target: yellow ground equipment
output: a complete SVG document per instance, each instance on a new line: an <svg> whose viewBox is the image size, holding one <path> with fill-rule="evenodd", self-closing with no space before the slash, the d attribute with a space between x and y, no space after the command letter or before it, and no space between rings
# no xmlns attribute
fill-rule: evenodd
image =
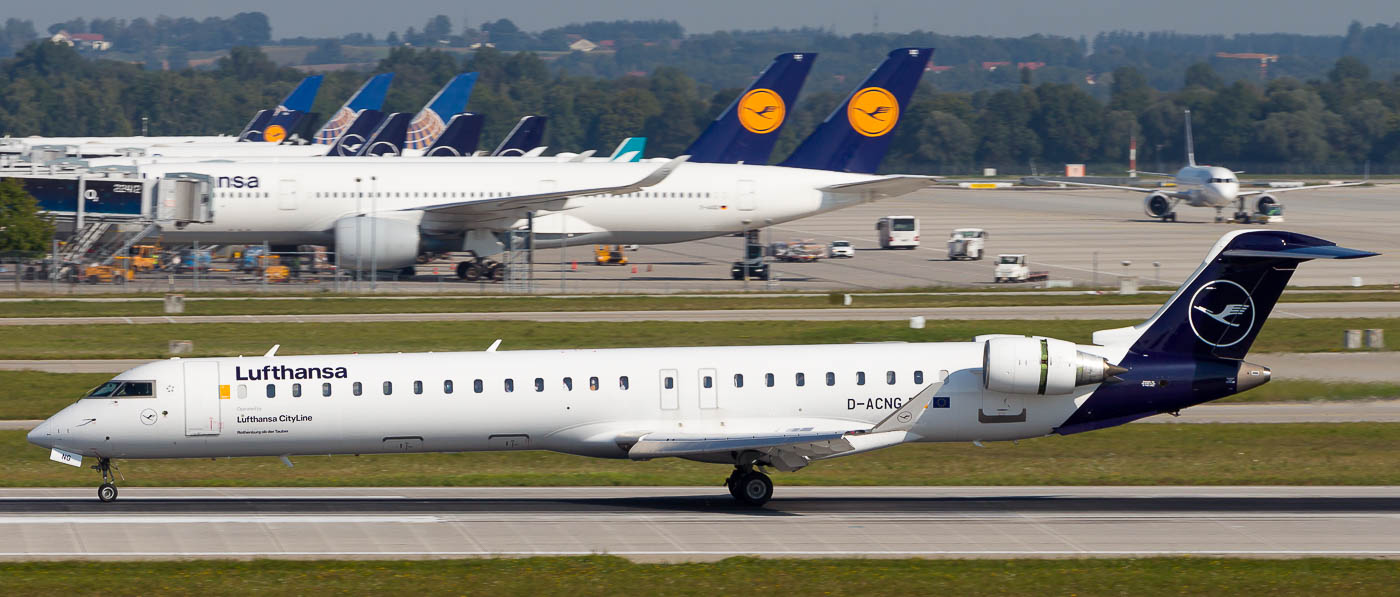
<svg viewBox="0 0 1400 597"><path fill-rule="evenodd" d="M615 264L620 265L626 265L629 261L624 254L622 245L595 245L595 262L599 265Z"/></svg>
<svg viewBox="0 0 1400 597"><path fill-rule="evenodd" d="M159 268L159 261L160 249L159 245L136 245L131 248L135 251L131 256L130 269L137 271L151 271Z"/></svg>
<svg viewBox="0 0 1400 597"><path fill-rule="evenodd" d="M134 279L134 272L129 268L105 265L93 265L86 267L83 271L83 281L91 284L104 283L108 283L123 284Z"/></svg>

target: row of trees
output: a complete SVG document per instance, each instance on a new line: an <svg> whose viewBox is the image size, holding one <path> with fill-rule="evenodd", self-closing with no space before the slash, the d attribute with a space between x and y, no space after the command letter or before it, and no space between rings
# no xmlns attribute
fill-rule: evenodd
<svg viewBox="0 0 1400 597"><path fill-rule="evenodd" d="M1052 171L1062 163L1125 164L1129 139L1136 136L1143 169L1172 169L1183 161L1182 110L1194 111L1200 159L1259 171L1258 163L1295 171L1372 163L1376 171L1400 167L1400 79L1376 81L1361 60L1343 57L1323 77L1309 82L1284 77L1262 85L1226 81L1206 63L1191 66L1179 91L1159 92L1132 66L1115 69L1104 101L1074 83L1044 82L969 93L939 91L928 78L905 111L884 169L917 173L960 173L991 166L1022 171L1037 163ZM548 143L556 150L610 149L624 136L648 136L650 155L677 155L741 90L737 87L716 88L702 84L681 67L658 67L645 76L604 77L563 75L537 55L484 49L462 58L450 52L397 47L373 70L397 73L385 106L390 111L416 111L450 76L470 70L482 73L468 109L487 115L487 141L499 140L524 113L550 116ZM34 44L0 65L0 132L15 135L130 135L144 116L151 119L152 134L236 133L255 110L275 104L303 74L277 66L256 48L237 48L210 71L151 72L130 64L84 59L69 47L45 42ZM844 99L855 79L838 91L806 91L790 113L774 154L779 161ZM327 75L315 108L329 116L364 79L367 73L339 72ZM866 57L872 64L883 52Z"/></svg>
<svg viewBox="0 0 1400 597"><path fill-rule="evenodd" d="M154 19L138 18L130 20L115 18L95 18L89 21L80 17L51 25L48 30L51 35L58 32L102 34L119 52L144 53L158 47L178 48L189 51L223 50L242 45L258 45L268 43L271 38L271 27L268 17L260 12L243 12L227 18L211 17L200 20L186 17L176 18L160 16Z"/></svg>

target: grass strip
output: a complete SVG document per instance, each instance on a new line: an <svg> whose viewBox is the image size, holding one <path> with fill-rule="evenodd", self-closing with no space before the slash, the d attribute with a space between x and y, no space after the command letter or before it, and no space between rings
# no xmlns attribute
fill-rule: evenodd
<svg viewBox="0 0 1400 597"><path fill-rule="evenodd" d="M1010 485L1400 485L1400 424L1345 423L1341 424L1295 424L1131 425L1071 436L1052 436L1011 443L908 444L867 454L818 462L794 474L775 474L777 485L894 485L921 486ZM587 458L543 452L488 452L478 453L298 457L290 470L273 457L208 460L131 460L119 462L128 486L297 486L641 486L664 485L717 486L729 472L724 466L673 459L638 462ZM26 443L24 431L0 431L0 487L96 486L98 479L92 471L49 462L47 450Z"/></svg>
<svg viewBox="0 0 1400 597"><path fill-rule="evenodd" d="M33 371L0 371L0 420L29 419L45 419L114 375L106 373L56 373ZM1400 383L1331 382L1312 380L1278 380L1241 394L1224 399L1219 402L1272 402L1400 399Z"/></svg>
<svg viewBox="0 0 1400 597"><path fill-rule="evenodd" d="M0 564L8 595L243 595L256 594L569 595L577 597L624 595L668 595L709 597L720 595L956 595L963 597L1022 595L1268 595L1275 597L1338 595L1357 597L1393 595L1400 578L1400 564L1394 561L1313 558L1286 560L1221 559L1215 558L945 560L868 559L775 560L740 557L705 563L634 563L621 558L602 555L582 557L413 561L292 561L64 562Z"/></svg>
<svg viewBox="0 0 1400 597"><path fill-rule="evenodd" d="M563 298L537 297L390 299L362 298L314 298L299 300L188 301L184 315L435 313L440 312L547 312L572 311L842 308L824 296L758 297L609 297ZM868 308L962 307L977 306L1051 306L1154 305L1165 300L1165 295L1070 294L1064 295L1034 295L1009 292L996 295L918 295L874 294L855 297L852 306ZM95 302L54 299L41 301L0 303L0 317L131 316L164 316L163 303L156 301L126 302ZM1379 291L1350 293L1285 294L1286 302L1400 301L1400 292Z"/></svg>

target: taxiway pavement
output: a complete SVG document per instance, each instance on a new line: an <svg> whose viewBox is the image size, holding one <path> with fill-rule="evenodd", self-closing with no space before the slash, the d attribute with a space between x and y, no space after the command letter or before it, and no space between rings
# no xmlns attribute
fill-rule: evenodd
<svg viewBox="0 0 1400 597"><path fill-rule="evenodd" d="M0 559L421 558L612 554L645 561L711 560L740 555L767 557L1030 558L1190 555L1257 557L1400 557L1400 487L783 487L780 480L774 500L760 510L737 507L722 488L287 488L239 489L125 488L116 503L99 504L92 489L0 489Z"/></svg>

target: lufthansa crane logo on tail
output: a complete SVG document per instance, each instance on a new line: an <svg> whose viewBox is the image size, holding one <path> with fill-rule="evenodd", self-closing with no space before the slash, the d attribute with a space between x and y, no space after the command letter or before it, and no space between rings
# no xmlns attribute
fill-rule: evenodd
<svg viewBox="0 0 1400 597"><path fill-rule="evenodd" d="M854 130L867 137L880 137L893 129L899 118L899 103L888 90L878 87L869 87L858 91L853 95L847 107L848 119Z"/></svg>
<svg viewBox="0 0 1400 597"><path fill-rule="evenodd" d="M1255 306L1250 294L1240 284L1227 280L1217 280L1201 286L1192 297L1188 318L1193 331L1201 341L1215 347L1228 347L1240 342L1249 336L1255 323Z"/></svg>
<svg viewBox="0 0 1400 597"><path fill-rule="evenodd" d="M766 134L775 131L783 122L785 118L785 103L777 93L769 89L755 89L744 95L740 100L737 108L740 124L748 131L758 134Z"/></svg>
<svg viewBox="0 0 1400 597"><path fill-rule="evenodd" d="M285 128L280 125L273 124L267 127L264 131L263 137L266 142L273 143L280 143L285 139L287 134Z"/></svg>

